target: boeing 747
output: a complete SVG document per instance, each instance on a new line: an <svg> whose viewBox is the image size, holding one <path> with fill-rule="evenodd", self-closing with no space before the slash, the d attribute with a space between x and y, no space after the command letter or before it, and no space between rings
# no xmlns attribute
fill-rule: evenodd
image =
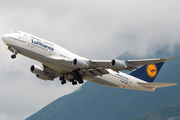
<svg viewBox="0 0 180 120"><path fill-rule="evenodd" d="M20 54L35 60L39 61L43 66L32 65L29 70L36 75L40 79L45 80L49 80L53 81L55 78L59 77L62 85L66 83L67 81L72 82L72 85L83 84L84 80L88 80L93 82L99 84L111 87L121 88L153 92L156 88L177 85L174 83L155 83L153 82L164 62L171 61L176 57L164 58L147 59L133 60L119 60L115 59L111 60L93 60L82 57L71 52L51 42L35 36L24 32L18 31L14 31L16 32L3 35L2 39L7 46L9 51L13 52L12 59L15 59L18 54ZM128 70L133 71L128 74L120 72L124 70Z"/></svg>

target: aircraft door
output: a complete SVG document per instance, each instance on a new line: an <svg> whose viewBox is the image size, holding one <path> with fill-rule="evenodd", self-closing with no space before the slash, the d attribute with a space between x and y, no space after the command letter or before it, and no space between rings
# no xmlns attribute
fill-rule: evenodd
<svg viewBox="0 0 180 120"><path fill-rule="evenodd" d="M24 39L27 43L27 45L30 49L31 45L31 40L30 36L29 36L25 34L24 35Z"/></svg>
<svg viewBox="0 0 180 120"><path fill-rule="evenodd" d="M52 51L53 50L49 51L49 55L52 55Z"/></svg>

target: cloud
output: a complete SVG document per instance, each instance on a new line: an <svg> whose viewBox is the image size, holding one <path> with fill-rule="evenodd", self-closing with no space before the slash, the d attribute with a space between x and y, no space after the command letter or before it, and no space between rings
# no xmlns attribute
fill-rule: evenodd
<svg viewBox="0 0 180 120"><path fill-rule="evenodd" d="M110 59L115 57L127 50L128 50L130 45L135 43L135 44L139 49L141 51L147 48L146 46L149 45L150 41L157 41L156 37L154 34L160 37L170 32L174 34L174 31L178 30L175 35L179 32L179 27L177 24L179 20L178 11L178 1L168 2L170 1L149 1L140 1L142 0L134 1L91 1L77 1L75 2L70 0L65 2L63 1L56 1L48 2L40 1L35 4L34 1L30 2L24 2L20 1L15 4L21 3L22 8L18 5L14 5L13 9L17 14L11 15L12 11L9 10L7 13L12 18L11 24L17 29L29 32L36 35L41 36L46 39L50 40L76 53L92 59ZM146 45L142 48L138 46L144 41L148 41L147 42L142 43ZM92 53L92 49L97 51L97 54ZM177 42L177 40L173 39L168 41L173 41ZM164 44L166 40L166 39L161 43ZM160 40L158 37L158 43ZM174 36L177 38L178 36Z"/></svg>
<svg viewBox="0 0 180 120"><path fill-rule="evenodd" d="M128 50L137 56L145 56L148 54L152 54L158 49L165 45L169 45L168 51L173 53L174 49L174 45L179 44L180 32L180 23L179 25L180 18L179 13L180 9L178 5L180 2L176 0L172 1L164 0L147 0L145 1L141 0L131 1L114 0L110 1L106 0L101 0L97 1L93 0L86 0L88 1L80 0L76 1L70 0L63 1L61 0L41 1L43 0L35 1L34 0L26 1L16 0L13 4L11 0L1 1L0 8L0 20L1 18L0 37L4 34L12 32L15 30L19 30L24 31L48 40L57 44L75 53L91 59L111 59L115 58L120 54ZM0 109L0 119L4 119L8 120L13 119L23 119L59 97L77 90L80 86L72 86L70 83L64 86L61 85L57 78L54 82L48 81L43 81L36 78L34 74L31 73L29 69L32 64L40 65L41 64L28 58L18 55L16 60L11 60L11 52L7 50L7 46L0 40L0 45L1 49L0 54L1 55L0 74L1 78L0 83L0 90L1 100L0 107L4 109Z"/></svg>
<svg viewBox="0 0 180 120"><path fill-rule="evenodd" d="M10 67L7 70L1 71L0 77L1 76L0 87L0 94L1 96L0 101L1 99L0 107L1 105L0 113L6 113L8 119L23 119L27 117L37 111L41 108L58 98L66 94L68 94L76 90L80 87L80 85L76 86L73 86L69 83L64 86L63 87L57 78L53 81L44 81L36 78L34 74L30 73L29 68L27 69L23 69L29 67L28 65L25 65L27 63L22 63L24 64L16 64L16 66L24 66L24 65L27 67L11 67L11 70ZM17 62L18 60L19 59L24 59L22 58L17 58Z"/></svg>

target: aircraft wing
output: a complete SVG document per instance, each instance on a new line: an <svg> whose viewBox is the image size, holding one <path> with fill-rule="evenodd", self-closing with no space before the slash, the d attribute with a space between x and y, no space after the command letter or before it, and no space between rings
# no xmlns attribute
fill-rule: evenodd
<svg viewBox="0 0 180 120"><path fill-rule="evenodd" d="M95 66L100 67L109 68L110 66L111 60L91 60L90 62L94 64Z"/></svg>
<svg viewBox="0 0 180 120"><path fill-rule="evenodd" d="M115 68L117 66L117 67L120 66L124 66L125 69L121 68L123 69L121 70L128 70L137 69L137 66L145 65L154 63L158 63L163 62L171 61L176 57L171 57L169 58L162 58L148 59L132 60L117 60L115 59L111 61L109 60L91 60L92 63L100 67L100 66L106 68L110 68L116 71L120 71L121 69ZM114 65L116 64L117 62L117 65Z"/></svg>
<svg viewBox="0 0 180 120"><path fill-rule="evenodd" d="M163 62L171 61L176 57L171 57L169 58L162 58L148 59L134 60L126 60L127 65L128 64L131 64L137 66L145 65L154 63L158 63Z"/></svg>
<svg viewBox="0 0 180 120"><path fill-rule="evenodd" d="M51 78L55 78L59 76L59 75L58 71L55 70L48 67L44 65L43 64L45 74L48 74Z"/></svg>
<svg viewBox="0 0 180 120"><path fill-rule="evenodd" d="M53 57L55 56L51 57L53 56L48 57L50 56L46 57L46 59L50 62L56 62L62 65L68 66L72 67L72 61L74 60L70 59L64 59L57 57Z"/></svg>
<svg viewBox="0 0 180 120"><path fill-rule="evenodd" d="M60 65L61 67L63 66L65 68L63 73L69 73L73 72L72 73L77 70L79 69L79 67L74 65L73 64L73 60L71 59L63 59L55 57L51 57L50 59L54 61ZM93 66L93 67L88 66L85 68L81 68L81 69L83 73L84 74L85 74L91 77L97 76L101 76L105 74L106 74L110 73L103 67L100 66L102 65L96 65L98 64L94 65ZM110 61L107 63L108 62L103 62L104 65L104 63L107 64L111 63L110 62ZM86 61L87 63L92 64L91 62L87 61Z"/></svg>
<svg viewBox="0 0 180 120"><path fill-rule="evenodd" d="M106 74L110 73L105 69L111 69L117 72L124 70L130 70L137 69L137 66L145 65L148 64L164 62L173 60L176 57L164 58L147 59L133 60L115 60L117 59L109 60L97 60L79 59L64 59L57 57L49 57L49 61L52 61L53 64L56 63L57 67L62 68L64 71L64 73L70 73L74 71L82 69L81 70L81 74L85 74L89 76L98 76L96 75L103 76L101 75ZM77 64L77 65L74 64L78 63Z"/></svg>

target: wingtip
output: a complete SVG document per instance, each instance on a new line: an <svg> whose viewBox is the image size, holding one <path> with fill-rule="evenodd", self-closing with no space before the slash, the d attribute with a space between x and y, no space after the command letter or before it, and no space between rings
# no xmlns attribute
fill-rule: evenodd
<svg viewBox="0 0 180 120"><path fill-rule="evenodd" d="M171 84L173 85L177 85L179 84L173 83Z"/></svg>
<svg viewBox="0 0 180 120"><path fill-rule="evenodd" d="M167 58L167 61L171 61L175 59L175 56Z"/></svg>
<svg viewBox="0 0 180 120"><path fill-rule="evenodd" d="M170 86L174 86L179 84L173 83L169 83Z"/></svg>

